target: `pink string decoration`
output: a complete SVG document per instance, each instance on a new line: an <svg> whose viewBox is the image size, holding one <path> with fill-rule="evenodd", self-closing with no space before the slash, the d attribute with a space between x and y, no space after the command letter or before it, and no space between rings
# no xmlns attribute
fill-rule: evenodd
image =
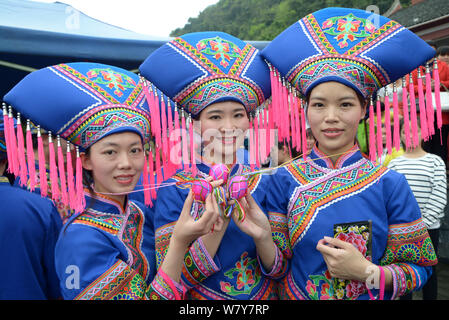
<svg viewBox="0 0 449 320"><path fill-rule="evenodd" d="M76 169L75 167L76 173L75 187L76 197L76 212L83 212L85 207L85 203L84 190L82 178L83 174L83 169L78 147L76 147Z"/></svg>
<svg viewBox="0 0 449 320"><path fill-rule="evenodd" d="M427 141L429 137L429 132L426 113L426 108L425 103L423 86L420 68L418 68L418 76L417 80L418 84L418 91L419 107L420 117L421 133L423 140Z"/></svg>
<svg viewBox="0 0 449 320"><path fill-rule="evenodd" d="M48 193L47 191L48 185L47 177L46 172L46 163L44 150L42 138L41 133L40 126L38 126L37 129L38 152L38 156L39 176L39 185L41 193L41 196L46 197Z"/></svg>
<svg viewBox="0 0 449 320"><path fill-rule="evenodd" d="M381 104L380 97L378 94L376 101L376 111L377 119L377 132L376 130L377 136L377 155L379 159L380 159L383 153L383 142L382 125L382 121Z"/></svg>
<svg viewBox="0 0 449 320"><path fill-rule="evenodd" d="M197 172L196 159L195 153L196 155L195 148L195 140L193 128L193 121L191 117L191 115L190 114L188 119L189 127L189 133L190 147L191 167L191 171L193 176L196 176Z"/></svg>
<svg viewBox="0 0 449 320"><path fill-rule="evenodd" d="M17 145L17 141L14 126L14 120L12 114L12 110L10 106L9 110L7 122L8 126L6 127L6 123L4 127L8 130L9 144L10 149L11 153L11 163L12 173L16 176L20 175L19 174L19 165L18 158Z"/></svg>
<svg viewBox="0 0 449 320"><path fill-rule="evenodd" d="M12 150L10 139L9 135L10 135L8 114L5 103L2 104L3 112L3 117L4 129L5 141L7 153L8 167L7 171L11 173L13 173L12 164L12 159L11 161L12 154L11 150Z"/></svg>
<svg viewBox="0 0 449 320"><path fill-rule="evenodd" d="M26 185L27 181L27 168L25 150L25 146L22 126L21 124L20 113L18 113L17 118L17 139L18 157L19 171L20 185L22 186Z"/></svg>
<svg viewBox="0 0 449 320"><path fill-rule="evenodd" d="M28 188L33 192L37 183L36 179L35 162L35 158L33 146L31 130L30 126L30 122L31 121L27 120L26 131L26 147L28 170L29 179L28 182Z"/></svg>
<svg viewBox="0 0 449 320"><path fill-rule="evenodd" d="M50 175L51 196L53 200L58 200L60 197L59 185L58 176L58 171L56 163L56 156L52 136L50 131L48 134L49 157Z"/></svg>
<svg viewBox="0 0 449 320"><path fill-rule="evenodd" d="M438 68L438 64L436 59L434 59L433 75L434 83L434 87L435 103L436 107L437 123L437 127L440 131L440 141L442 145L442 135L441 131L442 125L442 112L441 108L440 91L440 81Z"/></svg>
<svg viewBox="0 0 449 320"><path fill-rule="evenodd" d="M393 128L393 145L396 150L399 151L401 147L400 131L399 114L398 98L397 91L395 83L393 83L393 121L394 119Z"/></svg>
<svg viewBox="0 0 449 320"><path fill-rule="evenodd" d="M173 118L171 105L169 100L167 100L167 110L168 138L168 155L166 175L167 178L172 176L175 173L176 169L174 164L172 160L173 142L172 140L173 128Z"/></svg>
<svg viewBox="0 0 449 320"><path fill-rule="evenodd" d="M76 195L75 187L74 174L72 158L70 144L71 143L67 142L66 156L67 168L67 179L68 193L68 197L69 207L74 210L76 211L77 210Z"/></svg>
<svg viewBox="0 0 449 320"><path fill-rule="evenodd" d="M59 134L57 137L57 147L58 165L58 169L59 175L61 202L65 205L63 206L68 206L69 204L67 189L66 178L65 167L64 162L64 158L62 149Z"/></svg>
<svg viewBox="0 0 449 320"><path fill-rule="evenodd" d="M174 120L174 137L171 138L174 139L174 147L175 145L178 152L176 159L179 162L175 165L176 169L178 169L182 167L182 162L178 160L182 160L182 153L180 157L179 156L179 151L183 151L181 149L182 145L180 127L180 122L178 110L176 103L175 104L174 117L173 122ZM179 146L179 150L178 149Z"/></svg>
<svg viewBox="0 0 449 320"><path fill-rule="evenodd" d="M405 140L406 150L410 149L411 140L410 125L410 120L407 96L407 87L405 77L403 77L402 80L402 103L403 107L404 125Z"/></svg>
<svg viewBox="0 0 449 320"><path fill-rule="evenodd" d="M369 108L369 156L371 161L375 163L376 158L376 154L375 135L374 112L374 108L373 101L371 98Z"/></svg>
<svg viewBox="0 0 449 320"><path fill-rule="evenodd" d="M431 136L435 134L434 123L434 113L432 97L432 87L430 69L429 65L426 65L425 74L426 81L425 85L426 89L425 96L426 94L426 109L427 113L426 114L428 122L428 126L429 136Z"/></svg>
<svg viewBox="0 0 449 320"><path fill-rule="evenodd" d="M259 119L258 121L259 116L259 112L260 111L256 110L254 118L254 142L255 148L254 152L255 158L255 164L257 168L261 168L260 161L259 142Z"/></svg>
<svg viewBox="0 0 449 320"><path fill-rule="evenodd" d="M385 109L384 118L386 137L386 146L388 154L392 154L392 146L391 127L391 121L390 104L389 99L387 93L384 98Z"/></svg>
<svg viewBox="0 0 449 320"><path fill-rule="evenodd" d="M146 206L150 206L153 207L153 204L151 199L151 195L149 187L151 185L149 185L148 166L148 160L146 156L144 156L143 178L144 198L144 202Z"/></svg>
<svg viewBox="0 0 449 320"><path fill-rule="evenodd" d="M306 160L308 150L307 149L307 145L306 126L305 113L303 103L301 99L301 129L302 141L302 145L303 159Z"/></svg>
<svg viewBox="0 0 449 320"><path fill-rule="evenodd" d="M415 93L413 80L412 75L413 74L410 74L409 79L409 85L410 107L410 112L412 135L412 144L413 148L416 148L419 144L418 126L417 121L417 110Z"/></svg>
<svg viewBox="0 0 449 320"><path fill-rule="evenodd" d="M182 145L182 154L184 170L186 171L190 171L190 164L188 150L188 144L186 126L185 112L182 108L181 113L181 125Z"/></svg>
<svg viewBox="0 0 449 320"><path fill-rule="evenodd" d="M154 183L154 162L153 153L150 146L149 153L149 158L148 162L149 168L149 178L151 181L151 183ZM152 199L156 199L157 194L155 188L151 188L150 192L151 196Z"/></svg>

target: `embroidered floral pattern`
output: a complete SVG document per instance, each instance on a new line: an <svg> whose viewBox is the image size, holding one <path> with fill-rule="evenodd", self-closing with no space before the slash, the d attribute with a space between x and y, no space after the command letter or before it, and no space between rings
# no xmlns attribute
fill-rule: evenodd
<svg viewBox="0 0 449 320"><path fill-rule="evenodd" d="M218 36L213 38L203 39L197 43L196 47L200 52L204 54L213 56L215 59L220 61L220 65L227 69L231 60L238 57L242 54L242 50L236 45L230 41L224 40Z"/></svg>
<svg viewBox="0 0 449 320"><path fill-rule="evenodd" d="M105 86L110 89L113 89L114 94L120 97L123 95L123 91L129 88L133 89L136 85L136 82L130 77L124 74L119 73L109 68L95 68L88 71L87 74L88 78L94 82Z"/></svg>
<svg viewBox="0 0 449 320"><path fill-rule="evenodd" d="M234 296L242 294L250 294L253 288L254 288L259 284L261 277L261 272L258 263L257 259L251 259L246 251L241 256L239 261L236 262L235 267L225 272L224 274L227 278L232 280L236 279L234 285L229 282L220 281L220 286L222 291L229 295ZM234 279L234 274L236 276Z"/></svg>

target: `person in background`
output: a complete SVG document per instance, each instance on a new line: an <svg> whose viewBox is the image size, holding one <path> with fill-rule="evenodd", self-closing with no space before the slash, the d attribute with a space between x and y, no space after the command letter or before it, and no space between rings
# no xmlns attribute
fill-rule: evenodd
<svg viewBox="0 0 449 320"><path fill-rule="evenodd" d="M316 140L310 127L306 131L306 135L307 147L308 155L311 152L316 142Z"/></svg>
<svg viewBox="0 0 449 320"><path fill-rule="evenodd" d="M437 50L437 59L441 61L446 63L449 67L449 46L447 45L443 46L440 46Z"/></svg>
<svg viewBox="0 0 449 320"><path fill-rule="evenodd" d="M440 222L444 215L444 211L447 201L446 192L447 194L446 167L440 156L425 152L422 147L422 140L420 130L418 130L421 143L414 149L406 150L404 154L390 161L387 167L404 175L418 203L422 216L424 222L426 226L436 253L438 256L439 231L441 223ZM438 284L436 270L436 264L432 268L433 272L427 283L422 287L423 296L423 300L436 300L438 295ZM401 121L401 136L403 141L405 141L404 121ZM412 292L400 298L403 300L412 300Z"/></svg>

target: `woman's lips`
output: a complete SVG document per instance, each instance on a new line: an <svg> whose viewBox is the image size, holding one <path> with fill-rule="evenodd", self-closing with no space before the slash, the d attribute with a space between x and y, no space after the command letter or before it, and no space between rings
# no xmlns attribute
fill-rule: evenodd
<svg viewBox="0 0 449 320"><path fill-rule="evenodd" d="M226 144L224 145L231 144L235 144L236 142L236 137L222 137L221 140L222 144Z"/></svg>
<svg viewBox="0 0 449 320"><path fill-rule="evenodd" d="M322 130L323 133L326 137L333 138L340 136L344 131L343 129L333 128L328 128L330 129L326 129Z"/></svg>
<svg viewBox="0 0 449 320"><path fill-rule="evenodd" d="M120 176L116 176L115 179L118 183L124 185L128 185L133 182L134 175L118 175Z"/></svg>

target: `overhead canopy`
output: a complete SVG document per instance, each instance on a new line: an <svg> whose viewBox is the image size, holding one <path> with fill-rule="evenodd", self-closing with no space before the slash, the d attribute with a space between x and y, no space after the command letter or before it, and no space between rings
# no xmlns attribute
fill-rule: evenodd
<svg viewBox="0 0 449 320"><path fill-rule="evenodd" d="M170 38L157 38L139 34L101 22L83 14L70 6L62 3L45 3L26 1L0 0L0 98L29 72L54 64L78 61L92 61L115 65L130 70L136 70L141 62L154 50L166 42Z"/></svg>
<svg viewBox="0 0 449 320"><path fill-rule="evenodd" d="M52 3L45 3L30 1L0 0L0 100L19 81L30 72L54 64L79 61L90 61L114 65L129 70L136 72L142 61L152 52L172 38L159 38L140 34L111 25L92 18L66 4L58 2ZM268 42L248 41L260 49L265 46Z"/></svg>

